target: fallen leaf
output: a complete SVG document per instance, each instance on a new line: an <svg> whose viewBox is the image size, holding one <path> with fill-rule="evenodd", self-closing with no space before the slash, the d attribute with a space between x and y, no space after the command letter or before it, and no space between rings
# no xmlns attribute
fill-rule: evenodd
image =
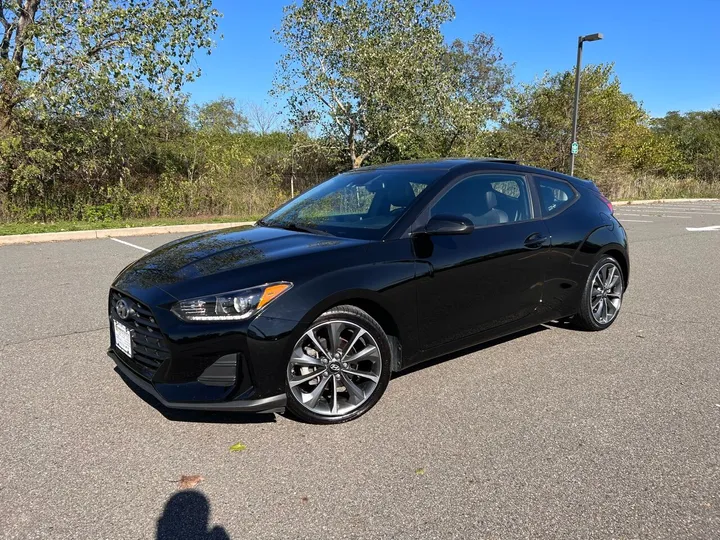
<svg viewBox="0 0 720 540"><path fill-rule="evenodd" d="M425 473L425 469L423 468L419 468L415 470L416 475L424 475Z"/></svg>
<svg viewBox="0 0 720 540"><path fill-rule="evenodd" d="M247 450L247 446L245 445L241 442L237 442L237 443L233 445L230 447L230 451L236 452L241 451Z"/></svg>
<svg viewBox="0 0 720 540"><path fill-rule="evenodd" d="M178 489L189 489L193 488L199 484L200 482L204 480L204 477L199 475L182 475L178 483Z"/></svg>

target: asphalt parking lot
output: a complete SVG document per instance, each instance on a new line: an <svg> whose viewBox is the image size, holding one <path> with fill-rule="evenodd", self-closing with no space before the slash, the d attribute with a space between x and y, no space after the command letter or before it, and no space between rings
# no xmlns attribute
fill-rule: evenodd
<svg viewBox="0 0 720 540"><path fill-rule="evenodd" d="M394 378L380 404L359 420L339 426L310 426L279 415L242 415L172 412L125 384L107 356L107 288L118 271L147 251L170 240L173 235L37 244L0 247L0 537L8 538L227 538L303 538L720 538L720 230L689 230L720 226L720 201L617 207L631 241L631 282L619 320L605 333L583 333L552 325L479 348ZM177 491L181 475L203 476L195 491ZM229 447L240 441L248 449L232 453Z"/></svg>

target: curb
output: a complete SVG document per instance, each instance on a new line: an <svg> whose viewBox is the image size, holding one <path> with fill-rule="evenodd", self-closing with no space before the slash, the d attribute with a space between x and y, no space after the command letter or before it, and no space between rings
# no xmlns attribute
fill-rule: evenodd
<svg viewBox="0 0 720 540"><path fill-rule="evenodd" d="M678 198L672 199L662 199L640 200L632 200L616 201L612 201L613 206L639 205L659 203L686 202L719 201L720 199L714 198L694 198L690 199Z"/></svg>
<svg viewBox="0 0 720 540"><path fill-rule="evenodd" d="M144 236L173 233L186 233L203 232L241 226L254 225L253 221L246 222L214 223L161 226L135 227L108 229L43 233L24 234L0 236L0 246L5 245L22 244L93 239L113 237Z"/></svg>

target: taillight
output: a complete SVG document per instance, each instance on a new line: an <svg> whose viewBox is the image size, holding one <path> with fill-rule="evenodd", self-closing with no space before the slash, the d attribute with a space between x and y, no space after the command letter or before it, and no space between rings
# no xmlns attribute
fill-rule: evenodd
<svg viewBox="0 0 720 540"><path fill-rule="evenodd" d="M609 210L612 215L614 212L614 208L610 200L606 198L606 197L599 193L596 195L601 199L603 203L605 203Z"/></svg>

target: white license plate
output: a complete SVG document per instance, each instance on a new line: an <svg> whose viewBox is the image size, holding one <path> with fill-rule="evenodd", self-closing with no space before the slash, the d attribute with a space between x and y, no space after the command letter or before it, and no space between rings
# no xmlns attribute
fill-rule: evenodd
<svg viewBox="0 0 720 540"><path fill-rule="evenodd" d="M131 331L125 326L114 320L113 321L114 327L115 343L118 349L132 359L132 346Z"/></svg>

